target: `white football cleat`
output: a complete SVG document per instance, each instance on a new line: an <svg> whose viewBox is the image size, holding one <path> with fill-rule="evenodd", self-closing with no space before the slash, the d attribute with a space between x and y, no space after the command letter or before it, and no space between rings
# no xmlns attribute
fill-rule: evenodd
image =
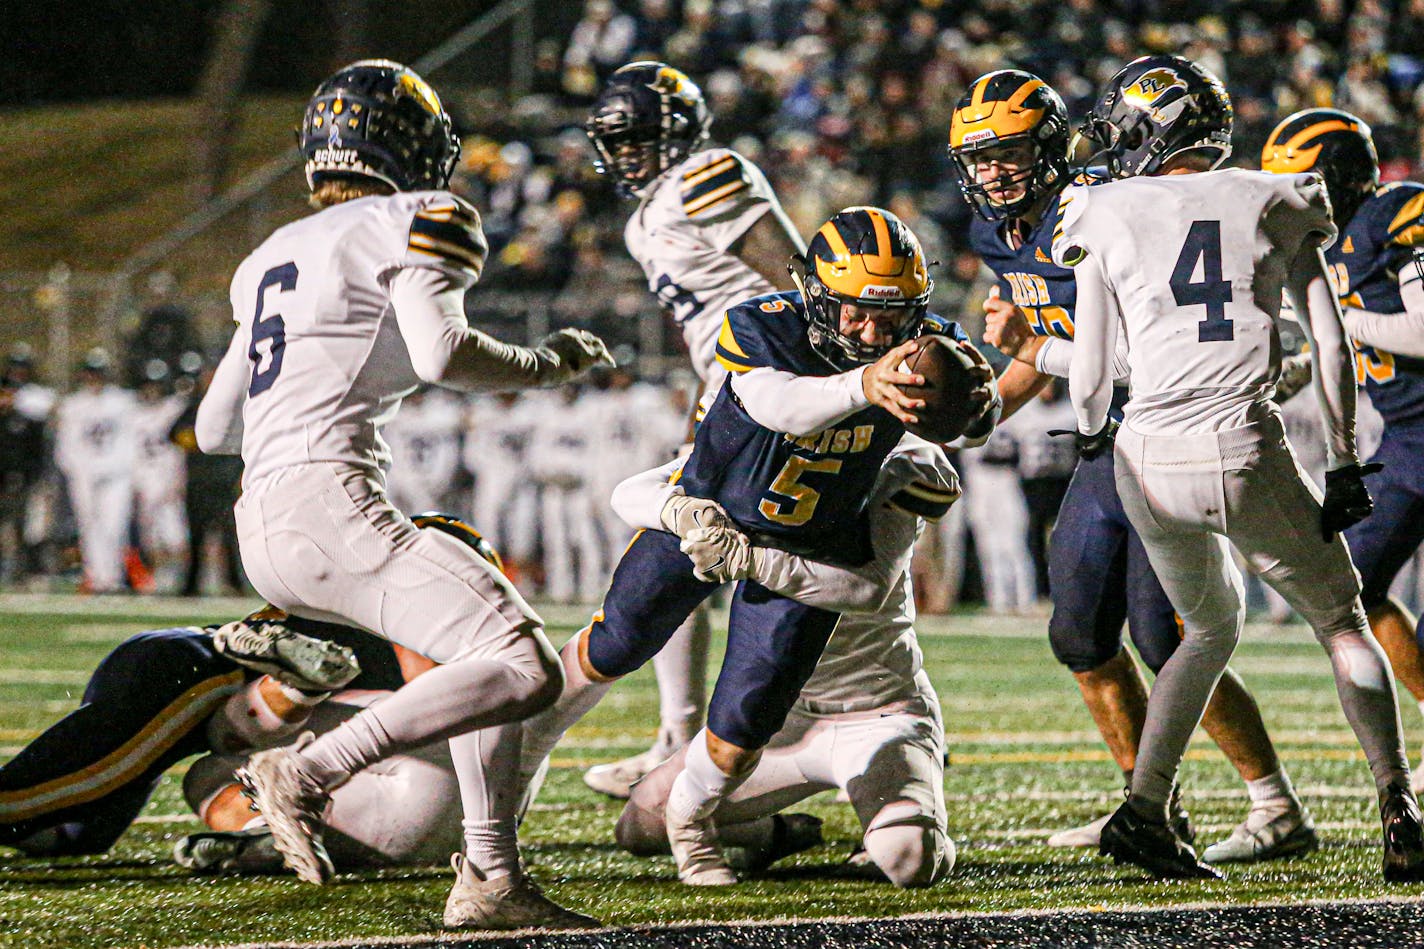
<svg viewBox="0 0 1424 949"><path fill-rule="evenodd" d="M496 878L489 881L480 879L462 853L455 853L451 862L457 878L448 896L443 916L443 926L448 929L508 930L529 928L566 930L601 928L600 920L564 908L550 900L535 883L521 872Z"/></svg>
<svg viewBox="0 0 1424 949"><path fill-rule="evenodd" d="M686 746L686 740L675 740L665 729L660 731L657 741L648 751L607 764L594 766L585 771L583 778L586 785L598 792L619 800L626 800L630 797L632 787L656 767Z"/></svg>
<svg viewBox="0 0 1424 949"><path fill-rule="evenodd" d="M1099 847L1102 829L1111 817L1109 813L1087 824L1055 833L1047 839L1046 845L1051 847L1068 848L1094 848Z"/></svg>
<svg viewBox="0 0 1424 949"><path fill-rule="evenodd" d="M1311 816L1302 808L1292 808L1268 820L1254 820L1251 815L1226 839L1210 846L1202 853L1201 860L1208 863L1254 862L1307 854L1319 849L1319 842Z"/></svg>
<svg viewBox="0 0 1424 949"><path fill-rule="evenodd" d="M683 821L674 816L670 808L665 813L665 826L668 840L677 868L679 880L685 884L696 886L730 886L739 882L720 849L715 826L711 819Z"/></svg>
<svg viewBox="0 0 1424 949"><path fill-rule="evenodd" d="M300 770L296 749L310 742L312 733L305 733L296 745L268 750L253 755L246 765L236 771L235 776L266 820L271 831L275 848L282 854L284 863L303 880L320 886L335 875L334 867L320 840L321 818L329 797Z"/></svg>
<svg viewBox="0 0 1424 949"><path fill-rule="evenodd" d="M211 636L215 650L235 663L271 676L279 681L304 691L331 692L344 686L359 674L360 667L353 651L345 646L292 631L278 621L249 618L228 623L215 630Z"/></svg>

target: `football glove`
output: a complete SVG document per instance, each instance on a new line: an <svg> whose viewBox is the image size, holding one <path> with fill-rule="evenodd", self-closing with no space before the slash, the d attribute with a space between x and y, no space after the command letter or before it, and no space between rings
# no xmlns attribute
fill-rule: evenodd
<svg viewBox="0 0 1424 949"><path fill-rule="evenodd" d="M720 504L712 500L687 496L677 490L663 505L659 518L664 530L683 538L688 537L693 530L700 528L720 527L735 529L735 525Z"/></svg>
<svg viewBox="0 0 1424 949"><path fill-rule="evenodd" d="M1276 384L1276 392L1272 400L1282 405L1310 384L1313 373L1311 357L1308 351L1287 357L1282 360L1281 372Z"/></svg>
<svg viewBox="0 0 1424 949"><path fill-rule="evenodd" d="M1111 450L1119 423L1110 416L1099 431L1090 435L1085 435L1075 430L1051 430L1047 433L1051 436L1070 435L1074 436L1076 448L1080 457L1085 460L1092 460Z"/></svg>
<svg viewBox="0 0 1424 949"><path fill-rule="evenodd" d="M571 381L596 366L602 365L612 367L615 363L603 341L597 336L585 330L565 328L545 336L534 349L541 363L539 376L541 384L553 385Z"/></svg>
<svg viewBox="0 0 1424 949"><path fill-rule="evenodd" d="M1335 534L1344 531L1368 517L1373 510L1373 501L1363 480L1365 475L1382 470L1383 465L1378 463L1352 464L1326 472L1324 498L1322 503L1321 522L1322 538L1327 542L1333 540Z"/></svg>
<svg viewBox="0 0 1424 949"><path fill-rule="evenodd" d="M679 548L693 561L695 578L707 582L727 583L739 581L754 576L756 571L756 551L744 533L732 527L715 526L694 528L682 541Z"/></svg>

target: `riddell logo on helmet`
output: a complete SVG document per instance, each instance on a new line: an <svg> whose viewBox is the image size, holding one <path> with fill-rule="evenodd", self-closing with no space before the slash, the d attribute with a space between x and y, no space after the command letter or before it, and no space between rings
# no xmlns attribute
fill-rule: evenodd
<svg viewBox="0 0 1424 949"><path fill-rule="evenodd" d="M903 291L898 287L892 286L871 284L866 286L861 293L862 299L903 299Z"/></svg>
<svg viewBox="0 0 1424 949"><path fill-rule="evenodd" d="M963 135L962 144L966 145L991 139L996 139L997 135L995 131L991 129L982 129Z"/></svg>

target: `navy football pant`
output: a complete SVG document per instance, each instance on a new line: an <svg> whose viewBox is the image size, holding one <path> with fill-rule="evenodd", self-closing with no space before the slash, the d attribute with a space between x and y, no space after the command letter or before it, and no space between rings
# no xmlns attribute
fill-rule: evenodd
<svg viewBox="0 0 1424 949"><path fill-rule="evenodd" d="M784 723L792 705L812 673L840 615L785 598L750 580L737 584L731 607L726 652L708 708L708 729L719 738L743 748L754 749L765 746ZM624 676L648 662L666 643L678 627L719 585L696 580L690 559L679 550L679 538L660 531L643 531L634 539L615 570L603 609L591 626L587 639L589 663L604 677Z"/></svg>
<svg viewBox="0 0 1424 949"><path fill-rule="evenodd" d="M1386 426L1379 448L1370 461L1384 463L1384 469L1366 477L1365 481L1375 505L1372 515L1346 531L1347 544L1362 581L1361 600L1367 611L1386 601L1390 587L1400 570L1424 541L1424 423L1405 426Z"/></svg>
<svg viewBox="0 0 1424 949"><path fill-rule="evenodd" d="M138 634L119 645L97 668L87 686L80 707L53 725L0 769L0 845L12 846L44 829L55 831L41 848L25 847L31 854L56 856L106 852L138 815L166 769L186 757L207 751L206 721L245 681L241 668L213 651L208 635L191 629L171 629Z"/></svg>
<svg viewBox="0 0 1424 949"><path fill-rule="evenodd" d="M1125 514L1116 490L1113 454L1106 453L1096 459L1079 461L1065 495L1050 541L1049 576L1053 611L1049 625L1050 644L1056 658L1075 673L1094 670L1116 656L1122 648L1122 630L1125 619L1142 661L1155 673L1161 669L1182 639L1176 613L1151 568L1145 549Z"/></svg>

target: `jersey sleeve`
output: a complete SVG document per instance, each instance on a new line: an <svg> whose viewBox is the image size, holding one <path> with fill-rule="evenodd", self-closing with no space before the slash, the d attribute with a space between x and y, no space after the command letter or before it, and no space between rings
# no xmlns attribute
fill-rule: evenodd
<svg viewBox="0 0 1424 949"><path fill-rule="evenodd" d="M1338 232L1334 222L1332 210L1323 178L1315 173L1302 173L1288 176L1282 184L1285 196L1282 202L1293 211L1296 228L1301 235L1312 234L1318 235L1321 247L1328 246L1334 242Z"/></svg>
<svg viewBox="0 0 1424 949"><path fill-rule="evenodd" d="M479 214L468 202L448 192L431 192L418 196L406 229L401 257L392 269L423 268L439 270L472 285L479 280L488 252L488 244L483 233Z"/></svg>
<svg viewBox="0 0 1424 949"><path fill-rule="evenodd" d="M1087 211L1089 190L1086 186L1071 186L1064 191L1060 199L1051 242L1051 255L1053 263L1061 267L1071 268L1082 262L1093 249L1093 243Z"/></svg>
<svg viewBox="0 0 1424 949"><path fill-rule="evenodd" d="M734 306L726 314L715 346L715 357L718 363L731 373L743 373L759 367L783 368L777 364L765 332L758 319L759 308L781 302L773 300L771 304L752 301ZM784 309L777 311L778 316L784 313ZM768 311L764 316L769 318L772 312Z"/></svg>
<svg viewBox="0 0 1424 949"><path fill-rule="evenodd" d="M1408 248L1418 252L1424 251L1424 189L1409 188L1408 192L1409 196L1394 215L1387 229L1387 240L1391 245Z"/></svg>
<svg viewBox="0 0 1424 949"><path fill-rule="evenodd" d="M687 222L698 230L703 240L720 252L728 250L764 214L771 208L775 200L771 187L759 169L737 153L726 149L713 149L700 153L681 167L678 188L681 211Z"/></svg>

